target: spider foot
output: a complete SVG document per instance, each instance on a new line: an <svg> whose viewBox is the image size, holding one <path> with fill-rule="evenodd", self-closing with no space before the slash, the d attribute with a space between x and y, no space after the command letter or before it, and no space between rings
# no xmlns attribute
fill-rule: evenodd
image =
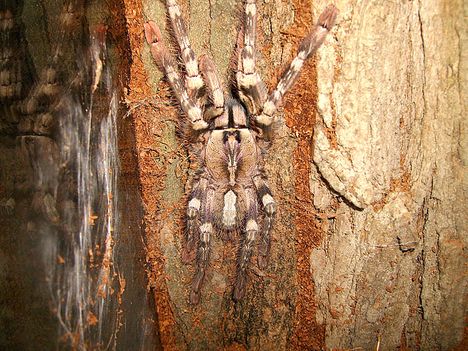
<svg viewBox="0 0 468 351"><path fill-rule="evenodd" d="M196 303L197 305L200 299L200 292L202 284L204 280L205 274L204 270L201 270L196 272L192 282L192 290L190 294L190 303L195 305Z"/></svg>
<svg viewBox="0 0 468 351"><path fill-rule="evenodd" d="M245 294L245 289L247 281L247 277L245 273L245 272L239 274L237 278L234 286L233 297L235 301L238 301L242 299Z"/></svg>
<svg viewBox="0 0 468 351"><path fill-rule="evenodd" d="M181 257L184 264L189 264L193 262L195 260L196 256L196 250L194 250L194 247L190 247L187 243L187 246L182 249Z"/></svg>
<svg viewBox="0 0 468 351"><path fill-rule="evenodd" d="M258 267L263 270L268 266L270 253L270 243L269 232L265 233L264 232L260 243L259 244L258 251L258 255L257 259Z"/></svg>
<svg viewBox="0 0 468 351"><path fill-rule="evenodd" d="M162 35L160 30L156 23L152 21L150 21L146 23L145 22L144 26L146 41L150 44L161 42L162 38Z"/></svg>
<svg viewBox="0 0 468 351"><path fill-rule="evenodd" d="M338 13L338 11L336 7L332 4L331 4L326 7L326 8L322 13L319 18L318 23L318 25L327 29L327 30L331 30L331 29L335 23Z"/></svg>
<svg viewBox="0 0 468 351"><path fill-rule="evenodd" d="M259 254L257 260L258 267L262 270L266 269L267 265L268 267L269 260L269 256L267 255L263 255Z"/></svg>
<svg viewBox="0 0 468 351"><path fill-rule="evenodd" d="M200 301L200 297L201 295L199 291L191 291L189 299L191 305L197 305Z"/></svg>
<svg viewBox="0 0 468 351"><path fill-rule="evenodd" d="M156 62L159 67L164 67L165 63L168 65L171 64L171 60L169 57L168 51L164 44L162 40L162 35L160 30L158 26L152 21L151 21L144 24L145 33L145 37L147 42L150 46L151 53Z"/></svg>

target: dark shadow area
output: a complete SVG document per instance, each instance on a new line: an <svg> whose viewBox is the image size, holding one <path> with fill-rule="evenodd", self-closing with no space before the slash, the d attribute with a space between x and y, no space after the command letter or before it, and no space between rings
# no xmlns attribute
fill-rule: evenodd
<svg viewBox="0 0 468 351"><path fill-rule="evenodd" d="M100 1L69 0L65 1L33 0L27 2L8 0L0 4L0 166L0 350L98 349L125 350L156 350L161 348L159 339L157 317L152 294L149 290L145 266L146 259L142 225L143 211L140 195L133 125L124 118L126 110L120 102L127 72L129 53L122 5Z"/></svg>

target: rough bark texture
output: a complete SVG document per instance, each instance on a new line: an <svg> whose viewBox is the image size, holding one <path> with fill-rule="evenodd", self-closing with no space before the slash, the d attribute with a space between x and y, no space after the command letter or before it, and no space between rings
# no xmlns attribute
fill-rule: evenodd
<svg viewBox="0 0 468 351"><path fill-rule="evenodd" d="M465 3L461 0L395 1L334 1L341 12L337 25L314 61L306 66L299 81L284 103L285 124L280 126L267 161L267 168L279 211L273 234L271 264L262 277L252 274L247 296L239 304L231 300L232 281L235 270L235 245L214 237L211 264L200 305L192 308L188 303L188 290L193 268L182 265L180 256L187 181L193 173L184 147L176 136L177 109L170 105L170 93L152 61L143 37L143 22L151 18L164 27L165 13L163 3L144 0L123 0L133 61L131 66L127 100L133 120L143 203L150 283L154 290L163 347L169 350L244 349L261 350L375 348L378 343L383 350L403 349L446 350L466 347L465 321L467 288L465 276L467 155L465 121L465 97L467 92ZM259 1L260 71L271 88L284 67L294 54L298 43L326 4L323 0ZM230 0L180 1L189 24L192 43L197 53L210 53L222 73L227 72L239 22L239 2Z"/></svg>

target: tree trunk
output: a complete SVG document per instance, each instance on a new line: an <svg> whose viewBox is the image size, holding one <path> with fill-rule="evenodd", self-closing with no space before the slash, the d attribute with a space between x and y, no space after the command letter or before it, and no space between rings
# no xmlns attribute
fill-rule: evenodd
<svg viewBox="0 0 468 351"><path fill-rule="evenodd" d="M465 122L466 66L466 30L463 1L334 1L341 11L335 28L315 58L304 67L300 80L284 102L285 123L277 129L266 167L279 210L273 233L270 265L261 276L252 273L245 298L236 304L231 298L236 244L214 237L210 268L198 307L188 305L189 286L194 267L182 265L180 257L187 184L193 174L187 151L176 136L178 114L144 43L142 23L151 18L164 28L166 22L164 4L152 1L124 0L132 58L127 99L134 125L141 190L145 211L144 221L150 282L155 298L163 347L168 350L205 349L311 350L361 348L446 350L465 347L466 289L464 249L466 245L466 168L467 156ZM270 88L274 86L282 70L294 55L299 41L307 32L327 1L281 0L259 2L259 24L260 72ZM227 0L180 1L195 52L211 54L226 82L239 22L239 3Z"/></svg>

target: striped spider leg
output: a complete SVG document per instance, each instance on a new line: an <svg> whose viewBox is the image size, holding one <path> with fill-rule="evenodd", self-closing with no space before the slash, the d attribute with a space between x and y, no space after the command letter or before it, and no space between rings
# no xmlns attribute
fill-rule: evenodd
<svg viewBox="0 0 468 351"><path fill-rule="evenodd" d="M243 42L239 32L238 45L243 44L242 50L239 50L238 61L238 69L236 76L239 97L251 114L255 115L260 111L267 97L267 89L265 84L261 79L259 75L256 71L256 41L257 11L256 0L246 0L244 15Z"/></svg>
<svg viewBox="0 0 468 351"><path fill-rule="evenodd" d="M338 11L334 5L329 4L319 17L318 22L309 34L302 41L299 47L298 53L282 76L276 87L263 104L262 113L254 117L256 121L260 126L270 126L274 120L274 116L278 107L281 103L284 96L289 90L298 78L301 69L305 61L313 55L322 44L335 23Z"/></svg>
<svg viewBox="0 0 468 351"><path fill-rule="evenodd" d="M162 36L159 27L153 22L145 23L145 34L147 42L150 44L152 56L157 64L164 73L181 108L191 123L192 128L195 130L205 130L209 125L203 120L202 111L199 105L189 94L189 90L185 85L179 74L175 60L171 56L167 48L162 40Z"/></svg>
<svg viewBox="0 0 468 351"><path fill-rule="evenodd" d="M176 40L178 44L186 76L185 81L181 78L178 71L177 64L162 40L162 35L158 26L152 20L144 24L146 40L150 46L152 55L157 65L165 75L182 110L191 123L191 127L195 130L200 131L207 129L208 125L204 119L199 97L200 92L204 85L199 69L198 61L192 48L188 37L185 24L181 16L181 12L180 8L175 0L166 0L166 5L172 29ZM207 75L210 84L209 88L219 81L215 76L215 71L210 71Z"/></svg>
<svg viewBox="0 0 468 351"><path fill-rule="evenodd" d="M304 62L313 55L320 46L335 23L338 12L334 5L330 5L322 12L317 23L308 35L302 40L297 54L271 94L267 98L267 88L256 71L256 37L256 23L257 11L256 0L245 0L245 11L243 49L239 50L237 80L237 85L240 98L252 116L257 126L267 132L274 120L276 111L284 96L297 79ZM266 176L259 175L254 178L254 183L257 190L258 197L263 207L264 215L263 225L261 231L258 253L258 266L263 269L267 266L270 248L270 233L273 223L276 207L273 197L267 183ZM239 37L238 46L241 41ZM269 135L268 132L262 135ZM239 271L239 276L243 272Z"/></svg>

